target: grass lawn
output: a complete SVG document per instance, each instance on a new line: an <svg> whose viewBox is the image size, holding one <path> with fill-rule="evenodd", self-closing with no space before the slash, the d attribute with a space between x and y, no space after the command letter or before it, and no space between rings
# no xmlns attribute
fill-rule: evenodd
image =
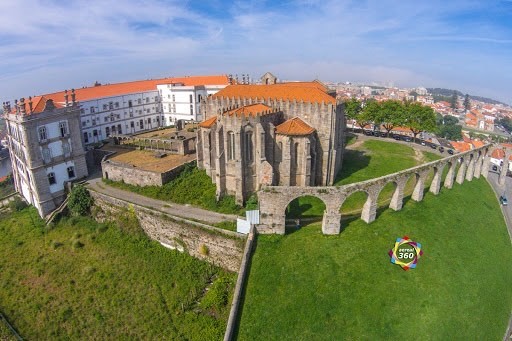
<svg viewBox="0 0 512 341"><path fill-rule="evenodd" d="M485 179L481 178L456 186L451 190L443 189L437 198L427 192L424 201L417 203L409 200L401 211L384 210L376 221L368 225L360 220L352 221L339 236L323 236L319 225L306 227L285 236L259 235L246 288L238 340L264 339L270 340L353 340L408 339L459 340L476 339L497 340L503 337L512 306L512 267L512 247L496 198ZM394 245L395 239L405 235L422 244L424 255L420 258L417 268L405 271L390 262L388 252Z"/></svg>
<svg viewBox="0 0 512 341"><path fill-rule="evenodd" d="M439 155L426 151L422 151L417 154L412 147L402 144L377 140L367 140L357 147L350 147L356 140L352 137L344 156L342 169L338 175L334 185L343 185L371 179L396 172L428 162L440 159ZM287 218L305 218L321 220L325 206L318 198L304 196L296 199L289 204ZM340 209L343 214L351 215L360 212L366 200L366 193L358 192L348 198ZM394 184L387 184L380 193L378 202L380 207L388 206L395 188ZM404 194L408 195L412 193L415 182L411 179L406 186ZM429 175L426 184L430 184L433 174Z"/></svg>
<svg viewBox="0 0 512 341"><path fill-rule="evenodd" d="M0 216L0 309L23 337L30 340L57 339L84 339L88 340L119 339L183 339L192 340L221 339L224 333L236 274L229 273L208 263L196 259L188 255L166 249L158 243L150 240L130 218L129 214L119 217L118 221L123 230L114 225L98 224L87 218L64 218L48 231L32 207L18 212ZM0 327L0 340L6 333Z"/></svg>
<svg viewBox="0 0 512 341"><path fill-rule="evenodd" d="M216 188L211 179L204 170L200 170L194 165L187 165L178 177L163 186L147 186L141 187L120 182L103 179L105 183L111 186L130 191L153 198L182 204L191 204L205 209L222 213L233 214L243 214L244 209L236 204L234 196L225 196L220 201L216 202Z"/></svg>

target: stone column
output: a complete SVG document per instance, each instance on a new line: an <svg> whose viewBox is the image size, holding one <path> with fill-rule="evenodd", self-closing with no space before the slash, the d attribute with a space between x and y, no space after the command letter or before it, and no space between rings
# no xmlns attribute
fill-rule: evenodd
<svg viewBox="0 0 512 341"><path fill-rule="evenodd" d="M456 182L460 184L462 184L464 181L467 165L465 160L462 160L461 163L460 167L457 174Z"/></svg>
<svg viewBox="0 0 512 341"><path fill-rule="evenodd" d="M370 223L374 221L376 217L377 210L378 190L379 189L374 186L372 186L368 191L368 196L363 208L361 216L361 219L367 223Z"/></svg>
<svg viewBox="0 0 512 341"><path fill-rule="evenodd" d="M478 159L476 161L474 173L474 177L476 178L480 178L481 173L482 169L482 165L484 156L480 150Z"/></svg>
<svg viewBox="0 0 512 341"><path fill-rule="evenodd" d="M475 163L476 162L475 158L470 156L470 159L468 163L468 166L465 177L467 181L472 181L474 175Z"/></svg>
<svg viewBox="0 0 512 341"><path fill-rule="evenodd" d="M504 185L505 183L506 176L509 166L509 159L512 153L512 151L509 149L505 149L505 154L504 158L503 163L499 177L499 181L497 182L501 185Z"/></svg>
<svg viewBox="0 0 512 341"><path fill-rule="evenodd" d="M418 175L417 176L417 180L411 197L413 200L418 202L422 200L424 195L424 187L426 174L428 174L428 172L424 171Z"/></svg>
<svg viewBox="0 0 512 341"><path fill-rule="evenodd" d="M403 206L403 201L404 189L408 179L408 178L407 174L400 179L396 182L396 187L391 200L389 207L395 211L400 211Z"/></svg>
<svg viewBox="0 0 512 341"><path fill-rule="evenodd" d="M485 177L486 179L488 176L489 168L490 156L486 155L484 157L483 155L482 166L481 175Z"/></svg>
<svg viewBox="0 0 512 341"><path fill-rule="evenodd" d="M324 212L322 223L322 233L328 235L340 234L340 226L341 214L338 210L330 209Z"/></svg>
<svg viewBox="0 0 512 341"><path fill-rule="evenodd" d="M450 189L453 187L454 180L455 174L455 170L457 165L457 161L456 159L452 159L452 163L451 164L444 182L444 187Z"/></svg>
<svg viewBox="0 0 512 341"><path fill-rule="evenodd" d="M434 176L430 186L430 192L434 194L435 195L439 194L441 183L442 175L445 165L439 165L441 166L435 168L434 171Z"/></svg>

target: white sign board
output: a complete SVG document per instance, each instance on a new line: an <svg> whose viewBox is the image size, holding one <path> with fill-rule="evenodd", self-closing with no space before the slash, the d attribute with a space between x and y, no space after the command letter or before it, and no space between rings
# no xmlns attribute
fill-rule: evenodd
<svg viewBox="0 0 512 341"><path fill-rule="evenodd" d="M239 233L248 234L250 230L251 224L250 222L242 219L237 218L237 232Z"/></svg>

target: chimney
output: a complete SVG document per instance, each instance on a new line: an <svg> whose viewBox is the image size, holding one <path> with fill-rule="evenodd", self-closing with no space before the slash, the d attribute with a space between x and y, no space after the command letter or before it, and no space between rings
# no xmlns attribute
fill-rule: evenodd
<svg viewBox="0 0 512 341"><path fill-rule="evenodd" d="M76 100L75 89L72 89L71 93L72 105L75 106L76 104Z"/></svg>
<svg viewBox="0 0 512 341"><path fill-rule="evenodd" d="M29 96L29 104L28 102L29 106L29 113L32 113L33 109L33 105L32 98L33 97Z"/></svg>
<svg viewBox="0 0 512 341"><path fill-rule="evenodd" d="M21 114L25 114L26 112L25 104L25 100L26 99L22 98L20 100L20 110Z"/></svg>
<svg viewBox="0 0 512 341"><path fill-rule="evenodd" d="M68 91L67 88L64 92L64 94L65 106L68 107L68 102L69 104L68 97Z"/></svg>

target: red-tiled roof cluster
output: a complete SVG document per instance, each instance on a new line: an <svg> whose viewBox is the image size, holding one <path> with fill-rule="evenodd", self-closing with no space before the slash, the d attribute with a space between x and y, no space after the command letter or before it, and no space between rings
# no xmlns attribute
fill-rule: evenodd
<svg viewBox="0 0 512 341"><path fill-rule="evenodd" d="M466 142L458 142L452 141L450 142L453 148L459 152L463 152L471 150L472 148L471 144Z"/></svg>
<svg viewBox="0 0 512 341"><path fill-rule="evenodd" d="M149 80L144 80L120 83L101 85L90 87L75 89L76 99L78 101L84 101L94 99L121 95L146 91L156 90L158 84L182 84L186 86L209 85L228 85L229 83L228 77L224 75L216 75L212 76L201 76L177 77ZM64 102L64 91L63 91L45 95L45 97L53 99L56 102Z"/></svg>
<svg viewBox="0 0 512 341"><path fill-rule="evenodd" d="M258 113L265 114L271 113L272 109L271 107L264 104L258 103L254 104L245 106L238 108L233 109L225 112L223 115L231 116L235 116L239 117L243 116L247 117L251 116L255 117Z"/></svg>
<svg viewBox="0 0 512 341"><path fill-rule="evenodd" d="M199 127L206 128L210 128L215 124L217 120L217 116L213 116L208 119L205 120L200 123L199 122Z"/></svg>
<svg viewBox="0 0 512 341"><path fill-rule="evenodd" d="M321 89L321 85L317 82L302 82L299 84L291 85L294 83L282 83L267 85L229 85L212 96L214 98L233 98L262 98L267 99L269 98L279 100L292 100L314 103L320 103L324 102L326 104L330 103L335 104L337 100Z"/></svg>
<svg viewBox="0 0 512 341"><path fill-rule="evenodd" d="M297 136L301 136L308 135L314 132L316 130L310 126L305 122L297 117L288 120L281 124L276 127L276 133L284 135Z"/></svg>

